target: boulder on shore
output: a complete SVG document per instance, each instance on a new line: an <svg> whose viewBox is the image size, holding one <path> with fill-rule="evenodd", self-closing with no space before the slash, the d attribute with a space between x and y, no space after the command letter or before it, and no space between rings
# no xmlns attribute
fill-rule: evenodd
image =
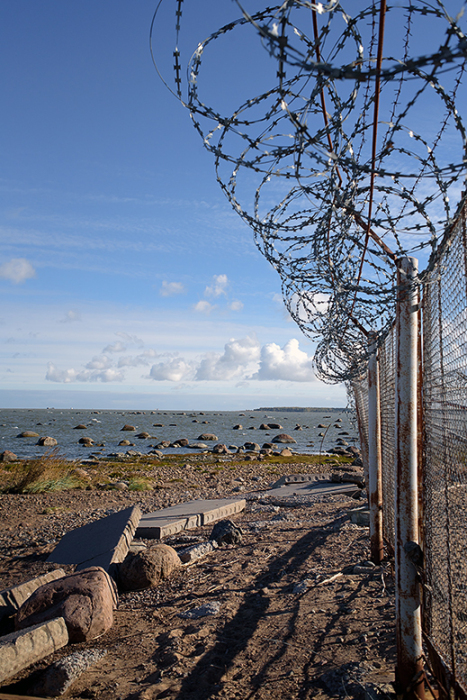
<svg viewBox="0 0 467 700"><path fill-rule="evenodd" d="M79 572L50 582L38 588L26 602L20 608L15 617L15 626L17 630L39 624L58 617L64 617L71 643L91 640L101 635L113 625L113 612L117 604L117 595L115 585L109 575L101 567L90 567Z"/></svg>
<svg viewBox="0 0 467 700"><path fill-rule="evenodd" d="M168 578L175 569L181 566L181 561L176 551L170 546L163 544L159 544L147 548L135 554L129 554L122 563L118 566L118 573L120 585L123 590L139 590L150 587L156 586L160 581Z"/></svg>
<svg viewBox="0 0 467 700"><path fill-rule="evenodd" d="M9 450L6 450L0 453L0 462L13 462L18 460L18 458L16 454Z"/></svg>
<svg viewBox="0 0 467 700"><path fill-rule="evenodd" d="M199 436L198 436L197 440L204 441L216 441L219 439L216 435L207 433L204 433Z"/></svg>

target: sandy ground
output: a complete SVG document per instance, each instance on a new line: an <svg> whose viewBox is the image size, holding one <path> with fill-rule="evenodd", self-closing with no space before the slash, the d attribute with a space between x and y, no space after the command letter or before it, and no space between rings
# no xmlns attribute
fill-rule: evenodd
<svg viewBox="0 0 467 700"><path fill-rule="evenodd" d="M270 698L387 698L392 692L395 665L393 585L390 562L367 573L353 573L353 567L369 559L368 529L349 522L349 511L360 504L349 496L321 496L303 508L278 507L262 501L248 501L245 512L231 518L244 530L241 544L224 546L190 566L181 569L156 588L121 594L113 628L91 643L69 646L18 676L14 684L2 688L0 692L29 693L28 675L77 649L107 649L107 655L76 681L67 694L71 697L108 700L169 698L173 700L237 698L244 700ZM205 466L192 462L176 472L173 466L157 467L158 488L150 491L78 490L32 495L0 494L0 588L5 588L55 568L44 561L60 537L71 529L137 502L145 512L197 497L210 498L267 488L283 473L326 472L330 463L309 466L295 459L279 466L251 462ZM209 602L218 603L219 613L197 619L183 619L178 615ZM188 535L208 539L212 526L189 531ZM182 543L174 538L165 541L178 548Z"/></svg>

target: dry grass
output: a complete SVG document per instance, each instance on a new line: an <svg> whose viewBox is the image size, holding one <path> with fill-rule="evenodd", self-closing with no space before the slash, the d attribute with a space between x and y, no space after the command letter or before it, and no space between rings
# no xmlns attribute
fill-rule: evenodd
<svg viewBox="0 0 467 700"><path fill-rule="evenodd" d="M67 460L59 455L57 451L56 451L35 459L23 461L10 472L8 482L3 490L13 493L39 493L64 490L78 487L80 483L78 479L70 473L74 465L70 464Z"/></svg>

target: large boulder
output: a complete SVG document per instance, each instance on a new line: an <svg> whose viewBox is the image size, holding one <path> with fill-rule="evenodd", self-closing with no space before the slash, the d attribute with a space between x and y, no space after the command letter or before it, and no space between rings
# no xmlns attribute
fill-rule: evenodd
<svg viewBox="0 0 467 700"><path fill-rule="evenodd" d="M83 436L78 441L79 444L89 447L93 445L94 444L94 440L93 439L89 437Z"/></svg>
<svg viewBox="0 0 467 700"><path fill-rule="evenodd" d="M18 460L18 458L16 454L9 450L6 450L0 453L0 462L13 462Z"/></svg>
<svg viewBox="0 0 467 700"><path fill-rule="evenodd" d="M15 625L17 630L39 624L58 617L64 618L69 634L70 642L81 642L94 639L105 633L113 625L113 611L117 605L117 594L115 584L108 574L101 567L90 567L79 572L50 582L38 588L26 602L20 608L15 617Z"/></svg>
<svg viewBox="0 0 467 700"><path fill-rule="evenodd" d="M178 446L181 447L187 447L189 444L189 440L186 438L180 438L180 439L175 440L173 444Z"/></svg>
<svg viewBox="0 0 467 700"><path fill-rule="evenodd" d="M176 550L166 544L159 544L147 548L135 554L129 554L122 563L118 566L118 573L120 585L123 590L138 590L157 586L161 580L167 579L174 570L182 565Z"/></svg>
<svg viewBox="0 0 467 700"><path fill-rule="evenodd" d="M274 437L272 440L273 443L296 443L296 440L289 435L284 433L283 433Z"/></svg>
<svg viewBox="0 0 467 700"><path fill-rule="evenodd" d="M204 433L199 436L198 436L197 440L204 441L216 441L219 439L216 435L207 433Z"/></svg>
<svg viewBox="0 0 467 700"><path fill-rule="evenodd" d="M212 452L215 454L230 454L230 451L225 444L220 443L213 446Z"/></svg>
<svg viewBox="0 0 467 700"><path fill-rule="evenodd" d="M249 451L253 451L258 452L260 451L260 447L258 443L252 442L245 442L244 444L244 448Z"/></svg>
<svg viewBox="0 0 467 700"><path fill-rule="evenodd" d="M37 443L38 446L55 446L58 444L56 439L52 437L48 436L43 436L45 437L40 437Z"/></svg>

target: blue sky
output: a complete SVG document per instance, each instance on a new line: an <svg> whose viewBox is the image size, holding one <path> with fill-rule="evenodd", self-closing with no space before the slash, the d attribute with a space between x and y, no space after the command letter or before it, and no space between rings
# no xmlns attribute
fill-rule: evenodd
<svg viewBox="0 0 467 700"><path fill-rule="evenodd" d="M289 319L280 297L280 278L254 246L252 233L231 208L216 182L212 160L191 124L189 115L159 81L151 60L148 38L155 0L83 0L73 3L56 0L6 0L0 4L2 124L2 155L0 169L0 406L7 407L173 408L236 409L267 405L345 405L345 387L324 385L314 378L311 365L314 346ZM171 55L172 37L161 48Z"/></svg>

